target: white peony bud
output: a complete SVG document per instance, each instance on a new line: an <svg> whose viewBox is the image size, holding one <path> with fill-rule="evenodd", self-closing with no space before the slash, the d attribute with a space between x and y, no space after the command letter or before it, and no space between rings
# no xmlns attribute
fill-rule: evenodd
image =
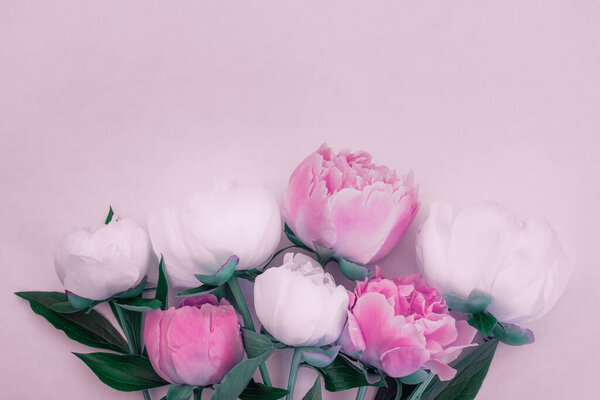
<svg viewBox="0 0 600 400"><path fill-rule="evenodd" d="M332 343L338 339L346 322L349 298L346 290L342 285L337 286L332 276L324 271L322 267L314 260L306 255L287 253L284 257L284 263L281 267L270 268L256 278L254 290L254 302L256 313L264 328L278 340L290 346L320 346Z"/></svg>
<svg viewBox="0 0 600 400"><path fill-rule="evenodd" d="M261 186L242 186L240 187L196 191L178 203L149 218L148 225L155 252L164 257L165 269L170 285L179 288L199 287L200 283L194 274L213 275L233 254L239 258L239 262L235 269L242 270L260 267L273 253L279 244L281 236L281 218L277 201L271 193Z"/></svg>
<svg viewBox="0 0 600 400"><path fill-rule="evenodd" d="M139 285L148 274L150 267L157 264L157 260L154 254L146 231L130 219L123 219L94 228L76 228L61 240L55 253L55 266L58 277L64 286L65 290L80 297L92 300L102 300L107 299L119 293L124 292Z"/></svg>
<svg viewBox="0 0 600 400"><path fill-rule="evenodd" d="M430 214L420 229L417 239L417 256L420 267L429 283L443 294L450 294L466 298L474 289L486 294L493 300L488 309L498 320L505 322L523 322L535 320L547 312L556 302L564 290L572 267L572 260L565 255L555 232L547 222L533 219L523 221L499 204L487 202L470 207L455 215L451 206L444 204L433 204Z"/></svg>

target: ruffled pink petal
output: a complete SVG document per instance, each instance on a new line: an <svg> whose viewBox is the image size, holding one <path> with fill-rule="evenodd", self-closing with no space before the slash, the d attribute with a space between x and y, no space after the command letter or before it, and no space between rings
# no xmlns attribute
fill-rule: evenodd
<svg viewBox="0 0 600 400"><path fill-rule="evenodd" d="M364 351L366 347L365 341L359 325L354 316L351 312L348 312L348 318L346 324L338 341L338 342L343 348L345 353L359 357Z"/></svg>
<svg viewBox="0 0 600 400"><path fill-rule="evenodd" d="M387 374L393 377L403 377L411 374L417 371L428 359L428 353L423 347L397 347L383 353L381 357L381 363L384 370Z"/></svg>
<svg viewBox="0 0 600 400"><path fill-rule="evenodd" d="M460 320L455 323L457 332L457 336L456 340L445 347L443 351L431 354L431 358L439 361L448 364L455 360L461 353L464 348L478 345L472 342L478 330L470 326L466 320Z"/></svg>
<svg viewBox="0 0 600 400"><path fill-rule="evenodd" d="M425 368L429 369L432 373L436 374L441 381L446 381L450 380L454 378L457 372L456 370L444 363L435 359L431 359L424 363Z"/></svg>
<svg viewBox="0 0 600 400"><path fill-rule="evenodd" d="M200 308L204 304L220 305L218 298L212 294L204 294L206 295L194 296L185 298L179 303L178 308L186 306Z"/></svg>
<svg viewBox="0 0 600 400"><path fill-rule="evenodd" d="M292 173L288 186L284 194L282 204L282 212L287 223L297 236L308 246L312 246L312 241L317 241L320 245L330 248L335 241L336 234L331 222L328 191L326 182L321 175L323 157L317 153L311 153Z"/></svg>

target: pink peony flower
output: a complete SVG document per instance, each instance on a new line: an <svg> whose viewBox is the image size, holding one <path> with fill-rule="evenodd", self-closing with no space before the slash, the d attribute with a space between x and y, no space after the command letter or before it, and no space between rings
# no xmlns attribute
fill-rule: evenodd
<svg viewBox="0 0 600 400"><path fill-rule="evenodd" d="M379 260L388 254L398 242L414 218L418 208L417 193L411 174L399 179L394 171L384 166L377 166L371 162L371 154L364 152L352 153L345 151L335 154L325 143L315 152L309 155L293 172L283 198L282 212L288 225L301 240L310 247L315 240L321 246L334 249L337 256L356 262L365 264Z"/></svg>
<svg viewBox="0 0 600 400"><path fill-rule="evenodd" d="M470 346L477 331L465 321L456 319L448 313L448 308L444 300L435 289L429 288L419 274L395 279L382 279L379 267L376 267L376 278L358 283L354 293L350 293L348 320L339 340L344 352L354 356L371 365L384 370L391 377L405 377L422 368L428 369L439 376L440 380L451 380L457 372L447 365L459 356L463 348Z"/></svg>
<svg viewBox="0 0 600 400"><path fill-rule="evenodd" d="M150 360L156 372L164 379L172 383L204 386L219 383L228 371L242 360L244 351L237 314L232 306L224 298L219 302L213 294L184 299L177 309L172 307L167 310L155 310L146 314L144 329L144 338Z"/></svg>

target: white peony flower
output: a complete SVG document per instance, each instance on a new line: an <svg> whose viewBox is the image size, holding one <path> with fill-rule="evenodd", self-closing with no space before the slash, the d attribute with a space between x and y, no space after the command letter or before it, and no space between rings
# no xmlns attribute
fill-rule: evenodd
<svg viewBox="0 0 600 400"><path fill-rule="evenodd" d="M67 291L80 297L92 300L104 300L135 287L140 284L147 275L151 266L156 265L157 261L152 249L148 235L145 230L130 219L122 219L94 228L76 228L61 240L55 254L55 268L58 276Z"/></svg>
<svg viewBox="0 0 600 400"><path fill-rule="evenodd" d="M254 290L254 303L257 315L266 330L278 340L290 346L320 346L332 343L338 339L346 322L349 298L346 290L342 285L337 286L332 276L324 271L318 263L306 255L287 253L284 257L284 263L281 267L270 268L256 278Z"/></svg>
<svg viewBox="0 0 600 400"><path fill-rule="evenodd" d="M165 269L170 285L179 288L199 287L200 283L194 274L213 275L233 254L239 258L238 270L252 269L261 266L273 253L279 244L281 236L281 218L277 201L271 193L261 186L242 186L196 191L178 203L149 218L148 225L155 252L164 257Z"/></svg>
<svg viewBox="0 0 600 400"><path fill-rule="evenodd" d="M420 229L417 239L417 256L420 267L429 283L443 294L450 294L465 298L475 289L486 294L493 300L488 310L502 322L523 322L535 320L547 312L556 302L564 290L572 267L572 260L565 255L555 232L547 222L534 219L523 221L499 204L488 202L469 207L456 215L448 204L434 204L429 216Z"/></svg>

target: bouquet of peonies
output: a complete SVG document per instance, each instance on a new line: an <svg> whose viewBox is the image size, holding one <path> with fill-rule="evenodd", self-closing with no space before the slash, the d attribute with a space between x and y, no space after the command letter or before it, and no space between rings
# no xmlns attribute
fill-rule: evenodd
<svg viewBox="0 0 600 400"><path fill-rule="evenodd" d="M324 145L306 158L292 173L280 209L277 200L264 188L249 185L197 191L148 219L148 232L128 218L116 218L111 209L103 226L73 229L58 245L54 263L65 292L19 292L33 310L73 340L104 351L76 354L102 382L119 391L140 391L145 399L151 399L148 390L169 384L166 400L200 399L203 392L214 400L292 399L299 367L311 368L319 374L312 388L300 397L306 400L321 399L322 381L327 392L358 388L356 398L363 399L369 386L376 388L375 399L473 399L479 390L499 342L514 346L533 343L533 332L518 325L541 317L555 304L564 289L572 262L563 252L555 231L543 220L522 220L496 203L481 203L457 212L449 205L435 203L418 233L416 247L418 266L423 274L385 278L375 263L385 257L397 244L420 209L412 176L398 177L393 170L373 164L369 153L334 152ZM265 362L274 351L289 348L294 350L286 389L273 386ZM239 284L240 278L254 283L254 306L261 328L256 329ZM349 290L338 284L327 270L337 269L356 284ZM123 335L95 308L107 302ZM284 232L291 244L279 250L283 214L285 221ZM282 265L271 265L284 252Z"/></svg>

